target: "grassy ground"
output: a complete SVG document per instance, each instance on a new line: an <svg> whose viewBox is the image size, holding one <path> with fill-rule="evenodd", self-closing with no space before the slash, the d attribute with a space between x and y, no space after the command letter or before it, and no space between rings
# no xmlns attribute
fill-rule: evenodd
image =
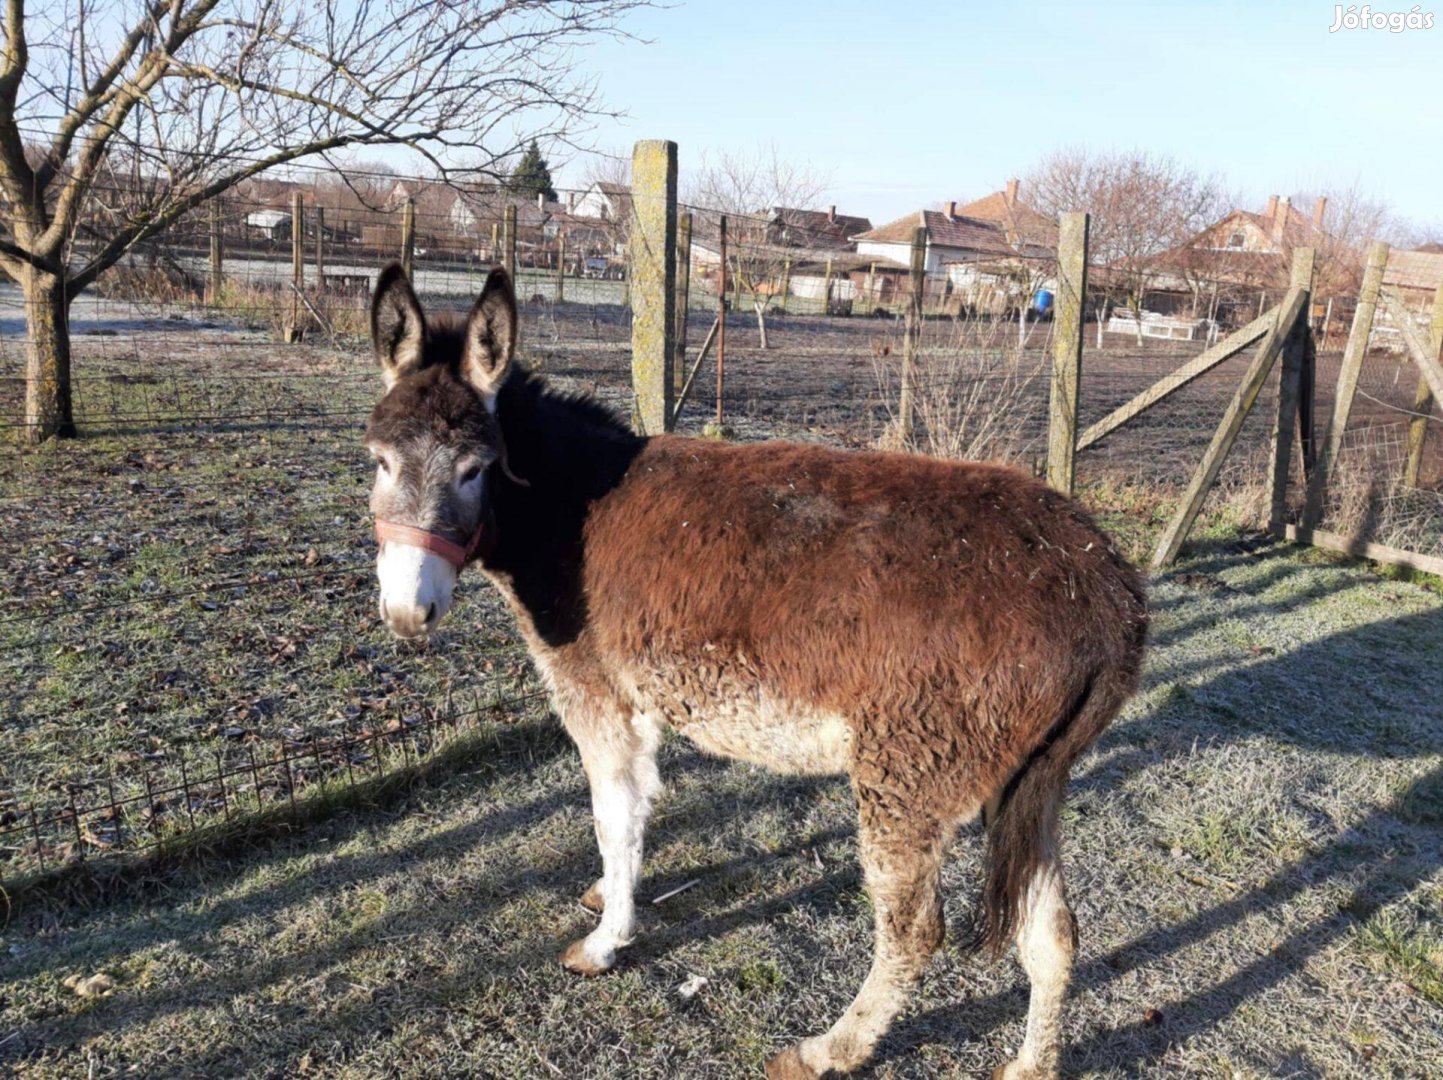
<svg viewBox="0 0 1443 1080"><path fill-rule="evenodd" d="M267 843L126 878L108 902L28 896L12 914L0 896L0 1076L731 1076L756 1072L767 1054L831 1022L867 968L870 915L853 860L853 804L844 782L791 780L702 758L678 741L664 751L671 790L656 814L643 898L699 883L643 913L641 935L616 974L583 984L553 964L554 953L592 920L575 902L598 868L577 756L537 707L519 709L516 725L479 731L404 801L341 810ZM1193 559L1155 582L1155 638L1143 692L1080 769L1067 815L1072 892L1083 934L1067 1071L1084 1076L1431 1076L1443 1068L1443 596L1311 555L1238 541L1238 502L1208 512ZM159 777L243 750L378 726L537 687L499 604L479 579L464 584L446 635L427 649L399 646L375 624L360 425L376 388L366 359L308 346L283 351L226 329L77 338L87 438L56 448L5 451L0 500L10 519L0 565L0 827L29 800L85 799L147 771ZM1026 993L1014 961L986 965L946 948L870 1076L970 1077L1004 1059L1020 1040ZM809 352L785 371L741 346L727 394L740 431L866 445L879 412L866 393L870 322L837 320L860 343L842 379ZM625 406L625 354L564 348L587 314L561 311L531 334L533 362ZM1122 474L1090 483L1086 496L1131 552L1144 554L1172 508L1168 496ZM948 872L949 920L962 922L978 880L979 837L965 835ZM66 980L102 974L110 991L82 996ZM694 974L709 982L690 1002L675 989ZM13 375L19 357L0 346L0 377ZM781 351L804 328L777 321ZM0 406L11 407L15 383L0 378Z"/></svg>
<svg viewBox="0 0 1443 1080"><path fill-rule="evenodd" d="M401 807L342 815L238 859L187 868L93 910L69 904L27 910L1 943L0 1066L22 1076L734 1076L756 1071L767 1053L830 1022L866 970L869 914L853 859L852 799L844 782L786 779L702 758L676 740L664 752L670 789L654 819L643 899L697 878L700 884L643 912L640 937L614 975L580 982L553 964L556 949L591 923L575 901L597 870L585 792L575 753L554 728L540 721L507 730L486 759L414 793ZM1067 815L1071 888L1083 932L1076 992L1067 1028L1069 1073L1087 1076L1432 1076L1443 1066L1443 762L1436 702L1443 699L1443 600L1429 590L1275 549L1218 544L1155 583L1156 634L1143 692L1079 769ZM947 947L929 973L916 1007L886 1042L871 1076L970 1076L1001 1060L1020 1039L1026 993L1015 963L981 964ZM949 920L961 921L977 878L978 837L962 838L947 876ZM78 997L63 981L103 972L116 984L107 996ZM689 1003L675 989L693 974L709 982Z"/></svg>

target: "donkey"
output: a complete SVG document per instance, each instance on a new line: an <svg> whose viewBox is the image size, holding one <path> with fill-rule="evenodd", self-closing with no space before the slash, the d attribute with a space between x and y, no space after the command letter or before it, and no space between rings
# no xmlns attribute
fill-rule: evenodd
<svg viewBox="0 0 1443 1080"><path fill-rule="evenodd" d="M778 442L738 446L674 436L639 437L597 402L557 392L514 365L518 320L511 279L495 269L467 317L427 317L399 265L380 274L370 316L385 392L369 420L365 440L378 465L373 493L382 619L400 637L428 634L448 612L457 575L473 561L506 599L588 777L603 871L581 902L601 914L595 930L566 947L559 962L582 976L606 972L632 938L645 822L662 787L655 758L666 727L714 753L794 774L848 774L857 801L860 861L875 910L874 962L855 1000L829 1031L788 1048L766 1064L772 1080L797 1080L851 1071L866 1062L943 940L940 862L959 826L983 815L989 867L970 943L999 954L1014 938L1032 989L1026 1035L1018 1056L992 1075L1017 1080L1058 1075L1061 1014L1076 942L1056 842L1058 806L1074 760L1097 739L1135 687L1148 620L1142 579L1077 504L1011 468Z"/></svg>

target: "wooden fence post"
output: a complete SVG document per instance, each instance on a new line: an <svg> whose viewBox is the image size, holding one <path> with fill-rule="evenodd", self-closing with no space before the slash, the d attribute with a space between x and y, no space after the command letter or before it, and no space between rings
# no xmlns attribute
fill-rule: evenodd
<svg viewBox="0 0 1443 1080"><path fill-rule="evenodd" d="M1358 304L1340 368L1332 415L1310 479L1302 520L1304 529L1312 529L1317 525L1323 512L1328 475L1341 449L1362 364L1368 348L1389 250L1388 243L1379 241L1370 247Z"/></svg>
<svg viewBox="0 0 1443 1080"><path fill-rule="evenodd" d="M1074 488L1078 408L1090 218L1084 211L1061 214L1058 247L1058 291L1053 334L1053 366L1050 395L1047 480L1054 489L1070 495Z"/></svg>
<svg viewBox="0 0 1443 1080"><path fill-rule="evenodd" d="M1268 480L1270 499L1267 528L1275 533L1285 524L1286 498L1291 469L1291 456L1298 413L1303 365L1307 352L1307 339L1311 334L1312 289L1314 273L1314 249L1299 248L1294 251L1291 272L1291 287L1303 291L1303 316L1297 320L1283 347L1277 406L1273 422L1272 449Z"/></svg>
<svg viewBox="0 0 1443 1080"><path fill-rule="evenodd" d="M501 261L500 230L500 225L499 221L493 221L491 225L491 233L490 256L489 261L494 265L500 265Z"/></svg>
<svg viewBox="0 0 1443 1080"><path fill-rule="evenodd" d="M1407 446L1408 450L1402 482L1405 487L1416 487L1427 436L1428 416L1432 411L1434 400L1427 378L1420 373L1414 404L1414 412L1418 415L1410 422ZM1435 291L1430 329L1430 343L1434 356L1443 358L1443 282Z"/></svg>
<svg viewBox="0 0 1443 1080"><path fill-rule="evenodd" d="M914 228L910 254L909 279L909 295L904 332L903 357L899 403L898 430L899 442L903 447L911 440L914 430L915 382L922 322L928 231L924 225Z"/></svg>
<svg viewBox="0 0 1443 1080"><path fill-rule="evenodd" d="M823 316L830 316L832 309L832 292L834 263L832 258L828 257L825 262L823 301Z"/></svg>
<svg viewBox="0 0 1443 1080"><path fill-rule="evenodd" d="M314 257L316 282L318 291L324 291L325 280L324 263L324 208L318 205L315 210L315 242Z"/></svg>
<svg viewBox="0 0 1443 1080"><path fill-rule="evenodd" d="M504 214L503 237L503 264L513 281L513 286L519 295L520 289L516 286L518 241L517 236L517 208L513 202L506 206Z"/></svg>
<svg viewBox="0 0 1443 1080"><path fill-rule="evenodd" d="M632 371L636 408L636 424L640 434L655 435L671 428L674 385L670 372L675 352L677 220L677 145L667 140L642 140L635 143L632 166L632 216L629 243L632 286Z"/></svg>
<svg viewBox="0 0 1443 1080"><path fill-rule="evenodd" d="M302 337L301 314L301 298L304 286L304 212L301 193L296 191L292 197L292 292L289 324L285 336L287 342L292 343L299 342Z"/></svg>
<svg viewBox="0 0 1443 1080"><path fill-rule="evenodd" d="M224 281L223 262L224 258L223 245L223 207L221 197L212 199L209 244L209 291L208 302L213 305L219 303Z"/></svg>
<svg viewBox="0 0 1443 1080"><path fill-rule="evenodd" d="M714 422L719 432L723 423L723 401L725 358L725 336L727 311L726 290L727 268L727 215L721 215L719 219L719 262L717 332L716 395Z"/></svg>
<svg viewBox="0 0 1443 1080"><path fill-rule="evenodd" d="M415 239L415 205L413 197L407 197L404 204L403 211L401 235L401 259L402 265L408 279L413 279L413 274Z"/></svg>
<svg viewBox="0 0 1443 1080"><path fill-rule="evenodd" d="M675 350L672 370L674 405L679 407L679 399L686 377L686 352L689 309L689 290L693 218L691 212L678 216L676 246L676 281Z"/></svg>

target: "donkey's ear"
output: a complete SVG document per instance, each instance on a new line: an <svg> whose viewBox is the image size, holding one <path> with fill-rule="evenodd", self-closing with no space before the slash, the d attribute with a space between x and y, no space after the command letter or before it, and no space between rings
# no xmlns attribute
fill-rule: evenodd
<svg viewBox="0 0 1443 1080"><path fill-rule="evenodd" d="M387 390L398 380L421 366L426 329L423 310L401 263L392 262L380 272L371 307L371 328L373 344Z"/></svg>
<svg viewBox="0 0 1443 1080"><path fill-rule="evenodd" d="M517 309L511 278L505 269L499 267L492 270L468 318L461 370L467 380L490 404L511 371L517 337Z"/></svg>

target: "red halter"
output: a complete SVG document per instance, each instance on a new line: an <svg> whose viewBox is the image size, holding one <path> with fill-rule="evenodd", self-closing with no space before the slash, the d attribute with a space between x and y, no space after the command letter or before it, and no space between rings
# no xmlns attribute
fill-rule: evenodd
<svg viewBox="0 0 1443 1080"><path fill-rule="evenodd" d="M465 548L440 534L401 524L377 519L374 524L376 540L380 543L391 541L408 546L417 547L440 556L454 567L458 576L478 547L483 536L483 526L479 523Z"/></svg>

